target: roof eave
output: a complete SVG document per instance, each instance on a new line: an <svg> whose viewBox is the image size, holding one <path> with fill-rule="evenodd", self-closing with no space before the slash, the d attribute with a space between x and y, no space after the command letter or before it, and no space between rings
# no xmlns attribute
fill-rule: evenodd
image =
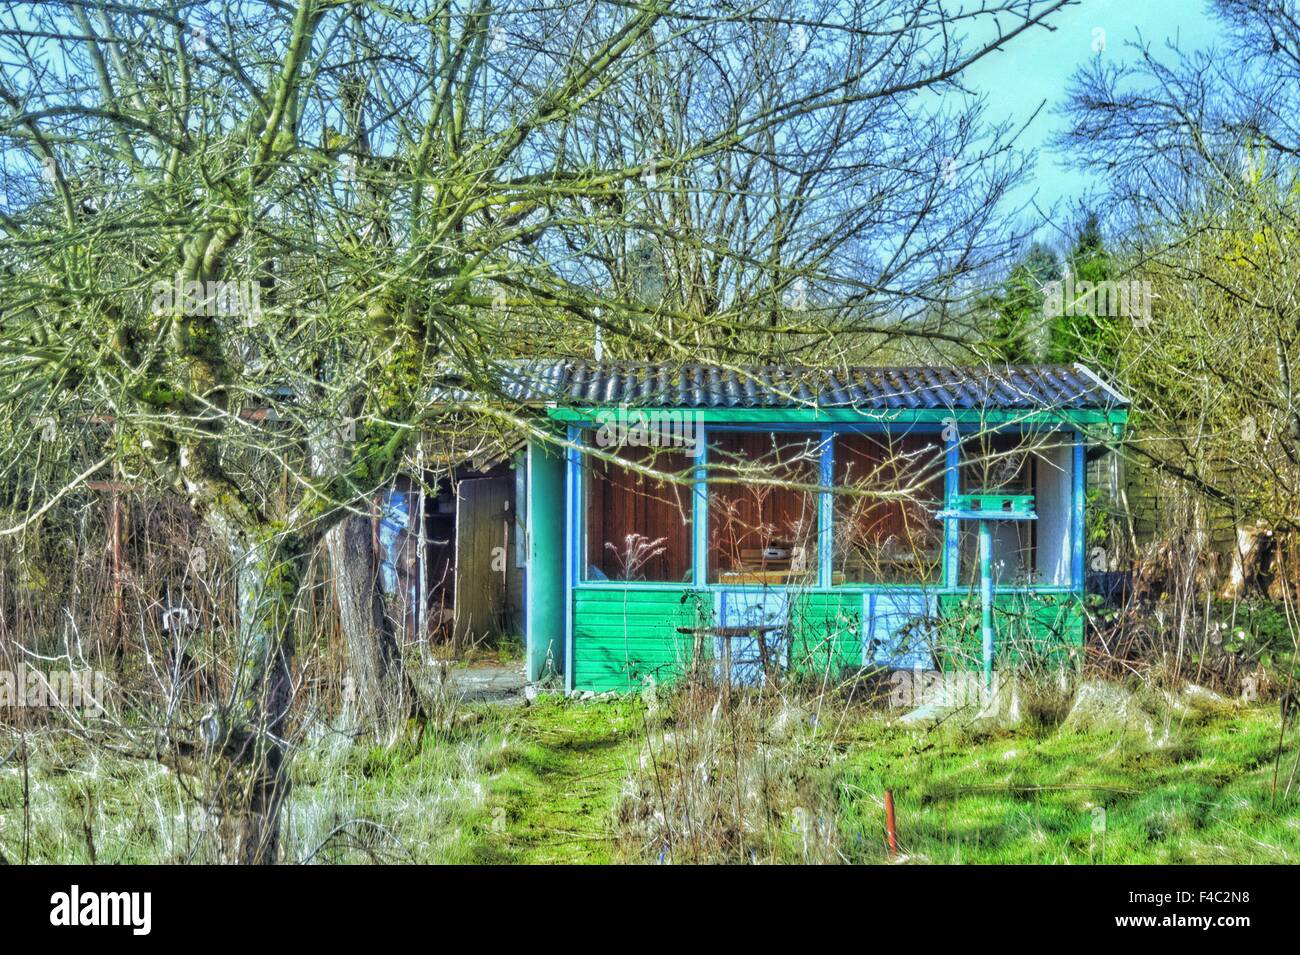
<svg viewBox="0 0 1300 955"><path fill-rule="evenodd" d="M949 408L876 409L835 407L785 408L781 407L705 408L686 406L648 406L625 408L626 413L647 416L650 421L661 415L690 413L702 423L817 424L943 424L953 420L958 424L1045 424L1078 427L1099 425L1122 425L1127 422L1128 410L1122 407L953 409ZM542 409L549 419L570 423L594 423L618 409L617 405L576 404L549 404Z"/></svg>

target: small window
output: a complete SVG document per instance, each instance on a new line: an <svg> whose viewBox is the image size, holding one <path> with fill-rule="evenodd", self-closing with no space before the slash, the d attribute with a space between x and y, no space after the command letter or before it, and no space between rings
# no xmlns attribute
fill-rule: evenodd
<svg viewBox="0 0 1300 955"><path fill-rule="evenodd" d="M939 582L942 568L943 524L935 516L943 496L945 451L938 435L921 434L853 433L836 436L834 452L835 519L834 523L835 561L832 583L863 583L922 584Z"/></svg>
<svg viewBox="0 0 1300 955"><path fill-rule="evenodd" d="M692 478L695 459L680 449L623 446L605 451L620 460L663 476L651 475L593 455L585 455L584 483L586 491L586 581L690 582L692 570ZM587 440L595 448L594 433L587 432Z"/></svg>
<svg viewBox="0 0 1300 955"><path fill-rule="evenodd" d="M774 585L815 582L817 573L818 484L821 444L819 435L757 431L711 432L709 439L709 579L715 583Z"/></svg>

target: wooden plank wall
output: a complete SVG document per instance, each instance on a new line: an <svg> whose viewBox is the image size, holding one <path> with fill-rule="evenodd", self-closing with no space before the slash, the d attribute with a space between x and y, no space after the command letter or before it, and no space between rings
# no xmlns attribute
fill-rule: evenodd
<svg viewBox="0 0 1300 955"><path fill-rule="evenodd" d="M461 645L483 638L521 632L523 623L511 609L510 593L518 591L518 570L515 566L514 537L516 530L512 505L513 477L493 477L459 481L455 541L455 639Z"/></svg>
<svg viewBox="0 0 1300 955"><path fill-rule="evenodd" d="M1187 511L1190 493L1173 479L1159 474L1155 469L1132 462L1118 462L1112 453L1089 462L1087 466L1087 486L1090 494L1097 493L1090 505L1107 511L1118 530L1117 555L1122 561L1128 558L1133 538L1140 549L1156 540L1163 530L1194 519L1200 523L1211 550L1227 555L1236 547L1235 521L1228 507L1203 499L1199 503L1199 514L1193 515Z"/></svg>
<svg viewBox="0 0 1300 955"><path fill-rule="evenodd" d="M574 603L574 687L579 689L628 691L640 688L646 679L652 678L659 683L667 683L680 676L689 667L695 641L693 636L677 632L679 627L696 627L710 622L701 619L694 600L683 600L685 589L667 587L663 589L602 587L576 590L572 596Z"/></svg>
<svg viewBox="0 0 1300 955"><path fill-rule="evenodd" d="M720 572L748 569L742 552L760 550L772 543L802 547L809 562L816 555L817 495L795 489L759 484L718 483L709 487L709 579L715 579ZM751 477L756 471L779 479L807 485L818 483L820 468L815 458L819 436L790 433L717 431L710 433L710 463L720 478Z"/></svg>
<svg viewBox="0 0 1300 955"><path fill-rule="evenodd" d="M903 583L937 583L940 565L929 566L920 553L939 547L944 529L932 516L944 498L944 451L938 435L845 433L835 437L834 484L838 487L857 486L867 491L897 492L911 487L932 475L924 489L905 499L842 495L835 497L835 570L843 570L849 582L878 582L886 568L863 561L892 536L904 552L917 555L885 578Z"/></svg>

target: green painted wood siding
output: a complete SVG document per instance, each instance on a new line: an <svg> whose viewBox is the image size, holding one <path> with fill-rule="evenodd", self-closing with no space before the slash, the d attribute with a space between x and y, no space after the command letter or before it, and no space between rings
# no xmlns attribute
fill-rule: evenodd
<svg viewBox="0 0 1300 955"><path fill-rule="evenodd" d="M833 593L817 592L797 595L792 604L790 628L791 668L795 674L817 678L827 676L835 678L846 669L859 669L863 664L863 595L859 593Z"/></svg>
<svg viewBox="0 0 1300 955"><path fill-rule="evenodd" d="M678 633L676 628L712 625L713 593L673 587L579 587L574 593L574 688L582 690L638 690L651 675L658 684L671 683L690 667L695 641L691 635ZM1000 666L1031 662L1055 666L1076 660L1084 639L1084 617L1079 596L1071 593L1016 593L1001 593L995 597L994 620ZM790 669L793 676L808 678L836 677L863 666L863 594L859 592L818 592L793 594L789 624ZM979 667L980 656L980 618L978 594L938 594L938 615L931 636L943 668ZM713 657L713 640L702 640L702 657Z"/></svg>
<svg viewBox="0 0 1300 955"><path fill-rule="evenodd" d="M562 670L565 650L565 602L566 596L564 506L565 463L562 455L537 440L529 443L527 458L528 478L528 497L525 513L527 523L526 618L526 667L529 680L539 680L548 673Z"/></svg>
<svg viewBox="0 0 1300 955"><path fill-rule="evenodd" d="M712 594L693 590L601 587L577 589L574 593L574 685L577 689L598 691L638 689L650 675L659 683L672 682L690 666L696 642L691 635L678 633L677 628L706 626L712 623ZM794 595L790 623L791 661L795 672L816 677L828 672L833 676L862 665L862 595L858 593L810 593ZM702 657L713 657L713 640L701 640Z"/></svg>
<svg viewBox="0 0 1300 955"><path fill-rule="evenodd" d="M1026 663L1055 666L1077 661L1084 643L1084 616L1080 596L1072 593L1036 593L1017 592L995 594L993 614L996 664L1000 666ZM941 594L939 602L938 646L941 666L946 669L979 668L981 654L980 603L978 594Z"/></svg>
<svg viewBox="0 0 1300 955"><path fill-rule="evenodd" d="M659 683L670 682L690 665L694 640L691 635L678 633L676 627L698 627L702 619L706 625L712 597L677 588L654 589L644 588L580 588L574 591L573 684L577 689L598 691L639 689L650 675Z"/></svg>

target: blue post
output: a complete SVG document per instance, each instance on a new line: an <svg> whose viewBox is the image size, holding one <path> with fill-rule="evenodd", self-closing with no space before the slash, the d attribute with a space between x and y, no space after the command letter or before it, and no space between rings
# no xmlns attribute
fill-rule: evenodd
<svg viewBox="0 0 1300 955"><path fill-rule="evenodd" d="M1070 537L1071 547L1071 588L1078 594L1082 594L1085 587L1085 564L1086 548L1085 533L1086 467L1084 435L1076 431L1072 459L1072 499Z"/></svg>
<svg viewBox="0 0 1300 955"><path fill-rule="evenodd" d="M818 505L818 587L824 589L832 586L833 577L832 573L834 556L833 543L834 499L830 489L833 484L834 469L833 432L822 432L819 484L824 490L819 494Z"/></svg>
<svg viewBox="0 0 1300 955"><path fill-rule="evenodd" d="M993 685L994 631L992 620L993 598L993 587L991 569L992 541L992 526L989 520L979 520L980 585L981 595L981 620L984 684L987 691L992 691Z"/></svg>
<svg viewBox="0 0 1300 955"><path fill-rule="evenodd" d="M692 507L692 586L698 589L706 588L708 581L708 528L707 524L708 510L707 469L707 429L702 423L695 426L695 460L693 468Z"/></svg>
<svg viewBox="0 0 1300 955"><path fill-rule="evenodd" d="M566 456L567 464L565 499L565 508L569 518L565 542L565 649L564 674L566 691L574 690L574 589L582 574L582 564L585 554L585 527L582 482L583 457L576 448L570 447ZM581 428L571 425L566 432L571 444L579 444L583 435Z"/></svg>
<svg viewBox="0 0 1300 955"><path fill-rule="evenodd" d="M959 579L958 570L960 547L960 527L957 519L947 518L944 522L943 586L950 590L957 588ZM947 439L945 472L944 509L952 507L960 488L959 474L960 460L960 437L954 425Z"/></svg>

